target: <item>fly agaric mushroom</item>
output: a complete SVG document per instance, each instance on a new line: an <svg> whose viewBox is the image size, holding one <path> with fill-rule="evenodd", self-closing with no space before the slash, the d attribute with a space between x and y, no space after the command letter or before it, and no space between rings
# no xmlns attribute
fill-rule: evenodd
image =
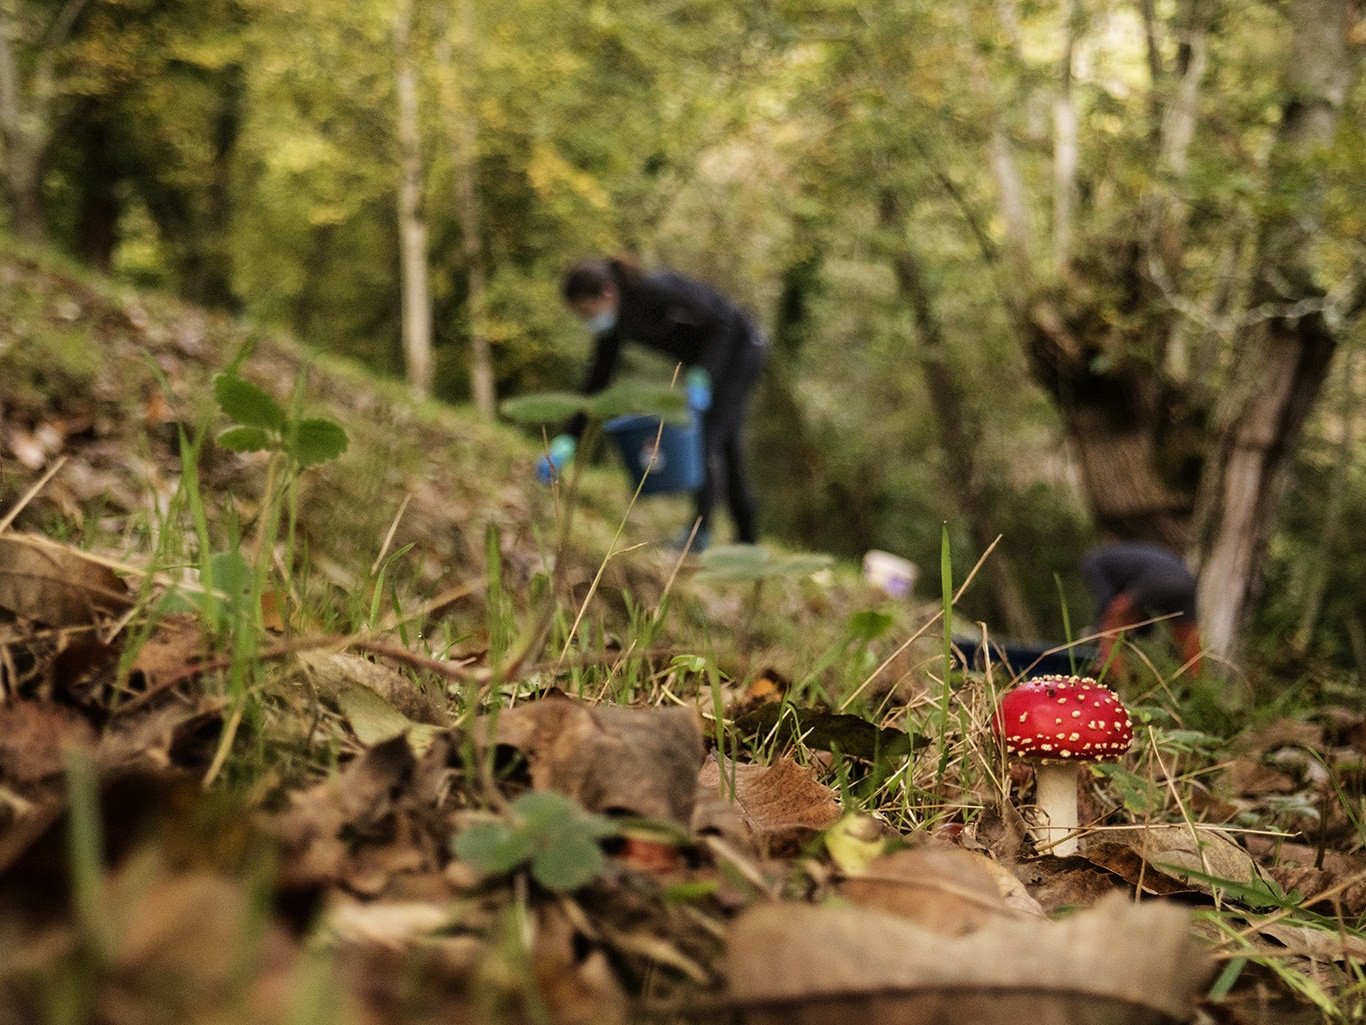
<svg viewBox="0 0 1366 1025"><path fill-rule="evenodd" d="M1133 734L1127 710L1112 691L1090 678L1071 676L1038 676L1004 694L993 723L997 735L1004 743L1008 754L1025 758L1035 766L1036 805L1045 820L1034 832L1039 840L1055 839L1051 851L1060 857L1075 853L1078 841L1072 835L1078 828L1078 776L1081 763L1118 759L1129 749Z"/></svg>

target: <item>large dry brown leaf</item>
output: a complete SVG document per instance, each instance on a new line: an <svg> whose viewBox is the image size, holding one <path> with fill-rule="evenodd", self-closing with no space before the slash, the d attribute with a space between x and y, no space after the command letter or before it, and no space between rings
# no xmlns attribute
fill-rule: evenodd
<svg viewBox="0 0 1366 1025"><path fill-rule="evenodd" d="M1277 865L1261 870L1286 892L1298 891L1305 896L1302 906L1326 913L1339 909L1352 917L1357 918L1366 913L1366 871L1358 860L1337 852L1325 852L1323 869L1315 869L1311 864L1303 866L1288 864ZM1327 891L1333 895L1331 900L1318 899L1318 895Z"/></svg>
<svg viewBox="0 0 1366 1025"><path fill-rule="evenodd" d="M1135 1025L1188 1019L1192 1001L1211 975L1211 958L1191 933L1188 915L1176 907L1152 902L1136 905L1114 896L1061 922L1010 918L962 937L947 937L898 918L860 908L820 907L792 903L763 905L744 914L733 926L727 957L733 997L747 1009L748 1020L759 1025L845 1025L853 1020L895 1025L966 1021L981 1025Z"/></svg>
<svg viewBox="0 0 1366 1025"><path fill-rule="evenodd" d="M1140 887L1144 893L1165 896L1201 891L1149 863L1131 847L1124 843L1091 842L1086 849L1086 859L1129 884L1132 892Z"/></svg>
<svg viewBox="0 0 1366 1025"><path fill-rule="evenodd" d="M563 912L550 906L542 912L533 947L533 968L538 986L556 1025L624 1025L629 1019L627 999L603 952L596 949L581 957L576 951L577 931Z"/></svg>
<svg viewBox="0 0 1366 1025"><path fill-rule="evenodd" d="M955 936L971 932L1002 916L1020 911L1043 917L1045 912L1016 879L983 855L944 843L926 845L878 857L864 871L845 880L840 891L853 904L898 915L933 931Z"/></svg>
<svg viewBox="0 0 1366 1025"><path fill-rule="evenodd" d="M1203 892L1210 892L1211 884L1194 873L1242 884L1255 882L1259 874L1251 856L1224 831L1201 825L1193 828L1182 824L1161 824L1105 830L1098 838L1107 843L1117 843L1128 847L1151 866Z"/></svg>
<svg viewBox="0 0 1366 1025"><path fill-rule="evenodd" d="M1284 746L1302 746L1318 750L1323 743L1323 727L1318 724L1287 717L1283 717L1270 723L1243 731L1230 741L1230 748L1236 754L1249 755L1255 757Z"/></svg>
<svg viewBox="0 0 1366 1025"><path fill-rule="evenodd" d="M22 619L54 627L71 627L94 624L103 616L120 614L130 608L131 600L126 585L113 571L72 547L54 542L37 535L10 533L0 536L0 606Z"/></svg>
<svg viewBox="0 0 1366 1025"><path fill-rule="evenodd" d="M696 714L689 708L631 708L584 705L556 692L542 699L510 709L498 716L496 742L517 749L526 757L533 787L566 793L590 811L620 812L687 825L691 820L696 794L695 782L705 754Z"/></svg>
<svg viewBox="0 0 1366 1025"><path fill-rule="evenodd" d="M784 756L769 766L726 762L724 781L720 766L714 757L709 757L697 777L698 790L704 801L702 808L708 815L707 822L695 822L698 829L712 828L724 834L731 831L721 822L727 803L738 818L744 832L769 854L796 853L817 834L839 821L842 811L835 793L817 780L814 772Z"/></svg>
<svg viewBox="0 0 1366 1025"><path fill-rule="evenodd" d="M1289 774L1275 767L1256 760L1244 758L1234 760L1228 764L1226 779L1233 795L1258 797L1268 794L1285 794L1294 792L1298 787L1296 780Z"/></svg>

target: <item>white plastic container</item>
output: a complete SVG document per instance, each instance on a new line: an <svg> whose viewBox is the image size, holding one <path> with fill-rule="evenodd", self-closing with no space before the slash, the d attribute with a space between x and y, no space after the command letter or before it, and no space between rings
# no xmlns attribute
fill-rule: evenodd
<svg viewBox="0 0 1366 1025"><path fill-rule="evenodd" d="M865 580L868 584L881 590L890 596L900 598L908 596L912 591L918 575L918 567L908 560L882 550L868 550L863 559L863 572Z"/></svg>

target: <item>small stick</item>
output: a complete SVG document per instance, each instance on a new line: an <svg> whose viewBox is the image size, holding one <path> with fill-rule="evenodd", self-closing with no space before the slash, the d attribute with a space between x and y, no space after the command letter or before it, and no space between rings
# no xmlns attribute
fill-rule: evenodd
<svg viewBox="0 0 1366 1025"><path fill-rule="evenodd" d="M60 470L66 464L67 456L60 456L40 480L35 483L20 499L14 507L0 521L0 533L5 532L11 525L20 513Z"/></svg>

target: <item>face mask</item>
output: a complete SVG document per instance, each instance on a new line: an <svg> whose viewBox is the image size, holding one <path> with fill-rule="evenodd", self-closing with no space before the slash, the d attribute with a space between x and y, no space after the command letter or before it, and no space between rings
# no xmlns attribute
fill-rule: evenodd
<svg viewBox="0 0 1366 1025"><path fill-rule="evenodd" d="M585 320L585 325L592 334L597 335L605 333L614 328L617 322L617 311L610 309L606 309L601 312Z"/></svg>

